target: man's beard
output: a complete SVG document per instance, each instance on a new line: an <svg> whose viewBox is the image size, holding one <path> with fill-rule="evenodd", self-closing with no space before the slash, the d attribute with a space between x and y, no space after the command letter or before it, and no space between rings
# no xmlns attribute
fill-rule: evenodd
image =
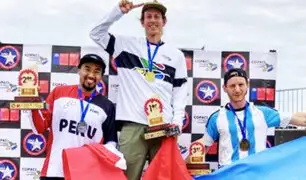
<svg viewBox="0 0 306 180"><path fill-rule="evenodd" d="M84 84L82 84L82 87L87 91L91 91L95 89L97 87L95 86L91 87L87 86Z"/></svg>

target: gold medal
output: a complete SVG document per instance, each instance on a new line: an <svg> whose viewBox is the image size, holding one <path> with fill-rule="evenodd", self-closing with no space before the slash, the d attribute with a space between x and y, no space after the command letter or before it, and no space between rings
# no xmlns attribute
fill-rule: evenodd
<svg viewBox="0 0 306 180"><path fill-rule="evenodd" d="M150 71L146 73L146 77L145 75L147 81L149 82L153 82L155 79L155 74L152 72Z"/></svg>
<svg viewBox="0 0 306 180"><path fill-rule="evenodd" d="M248 151L249 149L249 145L250 147L249 141L246 139L242 139L240 142L240 147L241 151Z"/></svg>

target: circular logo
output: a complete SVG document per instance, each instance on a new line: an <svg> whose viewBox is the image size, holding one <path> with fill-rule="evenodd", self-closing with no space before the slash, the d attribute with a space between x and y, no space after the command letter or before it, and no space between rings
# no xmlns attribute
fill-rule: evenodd
<svg viewBox="0 0 306 180"><path fill-rule="evenodd" d="M117 73L117 68L116 59L113 57L111 57L111 66L115 73L116 71Z"/></svg>
<svg viewBox="0 0 306 180"><path fill-rule="evenodd" d="M33 70L29 69L23 69L25 70L21 70L18 77L18 82L19 86L36 86L38 84L38 80L37 73L36 74Z"/></svg>
<svg viewBox="0 0 306 180"><path fill-rule="evenodd" d="M206 154L205 153L205 148L203 144L199 142L196 141L194 142L190 145L189 151L190 155L198 156Z"/></svg>
<svg viewBox="0 0 306 180"><path fill-rule="evenodd" d="M247 66L247 62L245 58L240 54L236 53L232 53L230 54L224 59L223 66L225 72L226 72L231 69L236 68L240 68L244 70L246 70Z"/></svg>
<svg viewBox="0 0 306 180"><path fill-rule="evenodd" d="M46 147L46 140L44 136L39 134L35 134L32 132L30 132L24 137L23 142L23 147L26 152L31 155L36 156L40 155L41 154L45 151Z"/></svg>
<svg viewBox="0 0 306 180"><path fill-rule="evenodd" d="M205 104L209 104L216 100L217 99L219 95L219 91L217 85L211 81L207 80L202 80L204 81L199 82L197 86L196 87L195 92L197 99L201 102Z"/></svg>
<svg viewBox="0 0 306 180"><path fill-rule="evenodd" d="M185 117L183 121L183 125L182 130L183 130L188 127L188 126L190 122L190 118L189 114L185 111Z"/></svg>
<svg viewBox="0 0 306 180"><path fill-rule="evenodd" d="M11 69L13 68L19 63L20 59L20 54L18 50L15 47L11 46L2 46L4 47L0 48L0 67L1 67L5 69Z"/></svg>
<svg viewBox="0 0 306 180"><path fill-rule="evenodd" d="M150 115L152 113L162 113L163 107L163 106L160 100L156 98L150 98L150 99L146 101L144 110L145 110L146 115Z"/></svg>
<svg viewBox="0 0 306 180"><path fill-rule="evenodd" d="M15 180L17 176L18 173L16 165L11 161L9 160L1 160L0 163L0 179L3 180Z"/></svg>
<svg viewBox="0 0 306 180"><path fill-rule="evenodd" d="M96 89L98 92L99 93L104 96L106 95L106 85L102 79L98 84L97 83Z"/></svg>

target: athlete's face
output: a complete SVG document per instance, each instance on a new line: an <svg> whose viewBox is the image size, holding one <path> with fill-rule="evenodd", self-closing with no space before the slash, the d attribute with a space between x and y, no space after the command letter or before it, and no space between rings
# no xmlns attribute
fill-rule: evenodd
<svg viewBox="0 0 306 180"><path fill-rule="evenodd" d="M226 85L223 85L223 88L226 93L227 93L229 98L232 103L237 103L245 100L245 97L247 93L248 87L248 82L244 79L246 78L240 77L233 77L228 80Z"/></svg>
<svg viewBox="0 0 306 180"><path fill-rule="evenodd" d="M80 83L84 89L84 90L89 91L90 91L94 90L96 86L100 81L102 78L102 70L100 65L93 63L84 63L79 70L80 79Z"/></svg>
<svg viewBox="0 0 306 180"><path fill-rule="evenodd" d="M149 9L145 11L143 17L142 24L145 29L147 35L150 36L154 36L158 34L162 34L162 32L163 28L166 23L166 18L163 18L162 14L159 10L153 9Z"/></svg>

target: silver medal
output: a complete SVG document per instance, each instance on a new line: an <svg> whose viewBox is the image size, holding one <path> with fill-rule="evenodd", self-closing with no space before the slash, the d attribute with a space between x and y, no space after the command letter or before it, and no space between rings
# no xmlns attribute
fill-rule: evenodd
<svg viewBox="0 0 306 180"><path fill-rule="evenodd" d="M81 133L85 133L87 129L87 125L86 122L82 121L84 122L79 122L77 126L77 131Z"/></svg>

